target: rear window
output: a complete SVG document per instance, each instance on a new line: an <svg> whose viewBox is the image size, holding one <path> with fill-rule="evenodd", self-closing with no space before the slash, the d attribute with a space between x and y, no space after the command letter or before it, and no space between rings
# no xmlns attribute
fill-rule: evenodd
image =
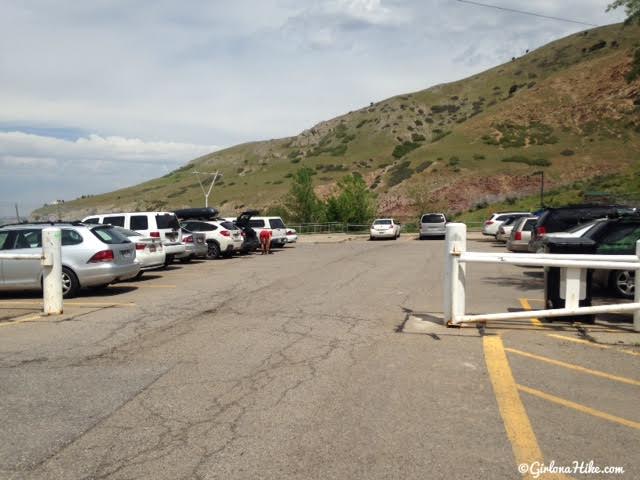
<svg viewBox="0 0 640 480"><path fill-rule="evenodd" d="M222 221L224 222L220 222L220 225L226 229L231 230L237 230L237 226L232 222L226 221Z"/></svg>
<svg viewBox="0 0 640 480"><path fill-rule="evenodd" d="M254 228L262 228L266 225L265 224L264 220L260 219L250 219L249 221L249 225Z"/></svg>
<svg viewBox="0 0 640 480"><path fill-rule="evenodd" d="M530 219L526 221L522 229L524 231L533 231L534 228L537 222L537 219Z"/></svg>
<svg viewBox="0 0 640 480"><path fill-rule="evenodd" d="M445 218L444 215L438 214L427 214L422 216L421 223L441 223L445 222Z"/></svg>
<svg viewBox="0 0 640 480"><path fill-rule="evenodd" d="M92 218L89 218L83 221L83 223L90 224L96 224L100 223L98 218L96 217Z"/></svg>
<svg viewBox="0 0 640 480"><path fill-rule="evenodd" d="M177 218L174 214L164 214L162 215L156 215L156 223L158 229L171 229L178 230L180 227Z"/></svg>
<svg viewBox="0 0 640 480"><path fill-rule="evenodd" d="M108 227L98 227L92 229L91 232L101 241L106 244L116 244L131 243L129 239L115 229Z"/></svg>
<svg viewBox="0 0 640 480"><path fill-rule="evenodd" d="M278 218L279 219L270 219L269 221L271 229L272 228L285 228L285 226L282 220Z"/></svg>
<svg viewBox="0 0 640 480"><path fill-rule="evenodd" d="M124 216L110 216L108 217L104 217L104 219L102 223L107 224L115 225L116 226L124 227Z"/></svg>
<svg viewBox="0 0 640 480"><path fill-rule="evenodd" d="M391 223L392 223L390 219L384 219L380 220L375 220L373 224L376 225L391 225Z"/></svg>
<svg viewBox="0 0 640 480"><path fill-rule="evenodd" d="M148 221L148 217L145 215L132 215L130 218L130 228L133 230L148 230L149 228Z"/></svg>
<svg viewBox="0 0 640 480"><path fill-rule="evenodd" d="M5 248L6 241L9 234L9 232L7 231L0 231L0 250Z"/></svg>
<svg viewBox="0 0 640 480"><path fill-rule="evenodd" d="M117 228L116 230L123 235L127 237L136 236L142 236L140 233L135 231L123 228Z"/></svg>

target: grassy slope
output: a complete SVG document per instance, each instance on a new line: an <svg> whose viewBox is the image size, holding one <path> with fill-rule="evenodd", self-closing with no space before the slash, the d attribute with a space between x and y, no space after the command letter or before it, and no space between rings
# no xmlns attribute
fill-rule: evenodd
<svg viewBox="0 0 640 480"><path fill-rule="evenodd" d="M517 156L551 162L545 169L549 187L557 189L597 175L624 173L633 167L640 149L640 113L633 100L640 97L640 81L628 85L623 77L628 68L632 53L639 45L640 27L615 25L573 35L549 44L520 58L467 79L388 99L317 125L295 137L243 144L199 158L166 176L133 187L66 203L66 216L77 216L100 210L166 209L202 204L202 192L192 169L220 169L224 174L223 183L215 187L210 202L229 214L246 206L263 207L277 203L287 190L292 172L303 165L315 168L319 194L327 194L339 177L350 171L359 171L378 195L380 213L409 218L417 212L409 191L419 189L427 196L429 208L454 212L470 210L479 203L533 195L538 187L539 178L529 176L541 166L503 162L503 158ZM398 159L393 156L394 149L404 142L412 142L418 147ZM591 50L601 40L607 41L606 47Z"/></svg>

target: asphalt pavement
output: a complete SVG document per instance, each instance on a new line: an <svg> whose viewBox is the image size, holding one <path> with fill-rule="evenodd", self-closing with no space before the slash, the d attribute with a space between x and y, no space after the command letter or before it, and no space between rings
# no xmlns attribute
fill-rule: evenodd
<svg viewBox="0 0 640 480"><path fill-rule="evenodd" d="M519 463L570 466L572 462L625 468L616 478L640 478L640 460L634 452L640 436L639 392L640 335L632 333L628 317L618 316L592 326L531 320L452 329L441 326L444 247L442 240L417 241L405 236L398 241L301 243L267 254L173 266L167 270L65 302L63 317L40 318L36 313L39 294L0 295L0 310L14 313L0 318L0 476L4 479L414 479L520 479ZM480 313L542 307L542 271L511 266L469 265L467 311ZM492 242L471 241L468 249L496 251ZM612 478L592 473L584 478ZM574 472L563 477L583 478Z"/></svg>

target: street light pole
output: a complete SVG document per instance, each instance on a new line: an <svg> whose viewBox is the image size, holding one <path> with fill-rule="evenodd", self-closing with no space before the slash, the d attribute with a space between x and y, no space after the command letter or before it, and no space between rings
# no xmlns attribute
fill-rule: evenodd
<svg viewBox="0 0 640 480"><path fill-rule="evenodd" d="M214 184L218 177L224 176L219 171L213 172L205 172L193 171L192 173L198 176L199 183L205 198L205 208L209 207L208 206L208 199L211 192L213 188ZM200 175L213 175L211 183L206 191Z"/></svg>
<svg viewBox="0 0 640 480"><path fill-rule="evenodd" d="M540 207L544 209L544 171L537 171L530 174L533 175L540 175L541 179L540 188Z"/></svg>

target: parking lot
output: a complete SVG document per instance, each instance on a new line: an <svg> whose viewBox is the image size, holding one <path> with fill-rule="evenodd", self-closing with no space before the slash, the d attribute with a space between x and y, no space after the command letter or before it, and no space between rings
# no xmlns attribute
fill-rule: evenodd
<svg viewBox="0 0 640 480"><path fill-rule="evenodd" d="M639 394L640 334L633 333L629 315L602 315L594 326L542 321L535 318L445 329L437 320L442 317L443 240L418 241L406 234L397 241L368 241L336 235L316 241L307 239L266 256L256 255L170 266L167 270L145 273L141 281L115 284L97 294L89 292L66 302L62 317L40 318L40 294L0 294L0 450L0 479L345 478L521 478L518 465L525 464L534 479L536 464L586 468L552 478L639 478L640 460L634 451L640 436ZM474 313L543 308L543 269L498 265L467 266L467 310ZM495 251L494 243L478 239L469 242L469 250ZM625 473L596 474L594 468L621 467Z"/></svg>

